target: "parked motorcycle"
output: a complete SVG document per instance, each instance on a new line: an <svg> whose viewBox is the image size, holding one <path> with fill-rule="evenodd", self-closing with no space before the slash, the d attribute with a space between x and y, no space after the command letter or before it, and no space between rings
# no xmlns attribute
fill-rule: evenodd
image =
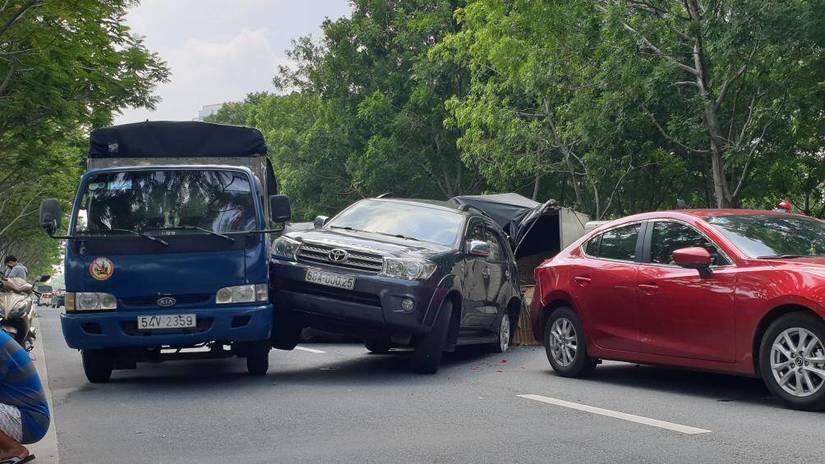
<svg viewBox="0 0 825 464"><path fill-rule="evenodd" d="M0 278L0 329L12 336L26 351L32 351L37 334L33 325L33 321L36 315L33 295L37 295L33 285L20 278ZM42 276L39 282L46 282L50 276Z"/></svg>

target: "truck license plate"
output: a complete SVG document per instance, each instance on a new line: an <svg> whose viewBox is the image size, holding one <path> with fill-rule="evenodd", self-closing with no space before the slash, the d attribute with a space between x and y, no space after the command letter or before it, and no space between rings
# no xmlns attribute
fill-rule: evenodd
<svg viewBox="0 0 825 464"><path fill-rule="evenodd" d="M309 269L306 274L305 281L322 285L350 290L354 289L355 281L355 277L353 276L334 273L313 269Z"/></svg>
<svg viewBox="0 0 825 464"><path fill-rule="evenodd" d="M137 317L138 330L165 329L192 328L197 326L196 314L171 314L167 315L145 315Z"/></svg>

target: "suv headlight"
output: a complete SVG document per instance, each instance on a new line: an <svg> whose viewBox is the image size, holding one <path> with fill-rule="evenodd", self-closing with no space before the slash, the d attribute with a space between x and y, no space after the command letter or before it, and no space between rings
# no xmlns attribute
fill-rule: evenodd
<svg viewBox="0 0 825 464"><path fill-rule="evenodd" d="M406 258L396 258L384 257L383 271L379 274L387 277L400 278L410 280L425 280L432 276L436 269L436 264L430 261L422 259Z"/></svg>
<svg viewBox="0 0 825 464"><path fill-rule="evenodd" d="M301 244L301 242L295 240L285 236L281 236L272 243L272 254L276 257L293 261L297 261L296 255Z"/></svg>
<svg viewBox="0 0 825 464"><path fill-rule="evenodd" d="M96 311L115 310L117 307L117 301L114 295L108 293L88 292L66 292L64 305L66 312L81 311Z"/></svg>
<svg viewBox="0 0 825 464"><path fill-rule="evenodd" d="M261 284L254 284L226 287L219 290L216 294L216 304L250 303L259 302L268 302L268 284L263 283Z"/></svg>

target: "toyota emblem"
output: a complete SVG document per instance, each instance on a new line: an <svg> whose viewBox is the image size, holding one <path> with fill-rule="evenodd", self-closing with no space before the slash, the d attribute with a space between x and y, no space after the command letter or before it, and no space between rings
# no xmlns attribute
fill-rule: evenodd
<svg viewBox="0 0 825 464"><path fill-rule="evenodd" d="M341 263L346 262L349 253L345 250L336 248L329 251L328 256L331 262Z"/></svg>
<svg viewBox="0 0 825 464"><path fill-rule="evenodd" d="M165 307L170 307L175 305L177 300L173 297L167 296L163 297L158 298L157 302L158 306Z"/></svg>

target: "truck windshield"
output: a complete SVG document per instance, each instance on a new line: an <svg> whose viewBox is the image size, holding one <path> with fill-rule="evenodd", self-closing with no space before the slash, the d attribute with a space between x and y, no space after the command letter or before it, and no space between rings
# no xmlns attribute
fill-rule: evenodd
<svg viewBox="0 0 825 464"><path fill-rule="evenodd" d="M344 211L334 218L326 227L334 229L340 229L367 232L451 246L456 243L464 219L462 215L448 211L431 207L377 200L362 200Z"/></svg>
<svg viewBox="0 0 825 464"><path fill-rule="evenodd" d="M99 174L91 176L85 185L75 219L75 233L139 232L156 233L160 230L167 230L166 234L199 234L237 232L253 230L257 224L250 181L246 175L240 172L217 170L156 170L152 171L131 171Z"/></svg>

